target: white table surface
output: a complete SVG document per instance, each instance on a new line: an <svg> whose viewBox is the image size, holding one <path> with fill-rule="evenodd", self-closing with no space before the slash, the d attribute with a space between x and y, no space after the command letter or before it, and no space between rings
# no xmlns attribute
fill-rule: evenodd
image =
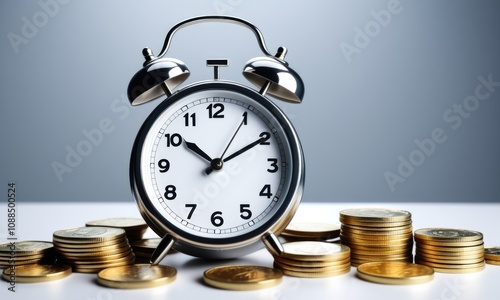
<svg viewBox="0 0 500 300"><path fill-rule="evenodd" d="M298 278L285 276L281 284L270 288L254 291L229 291L212 288L202 283L202 275L204 270L211 267L226 264L249 264L267 266L272 266L272 256L264 249L241 258L228 261L208 261L192 257L179 253L167 256L161 263L177 268L178 274L175 281L167 285L159 287L133 290L121 290L102 287L96 283L96 275L75 273L64 279L52 282L25 284L17 283L15 293L9 291L9 282L0 281L0 299L72 299L76 300L153 299L253 299L303 299L307 300L326 299L406 299L500 299L500 266L489 265L481 272L466 274L450 274L436 273L433 281L424 284L399 286L377 284L364 281L356 277L356 268L352 268L350 273L336 277L322 278ZM500 245L500 228L498 224L500 213L500 204L391 203L366 204L362 203L302 203L295 217L298 220L322 220L338 223L338 214L341 209L357 207L377 207L403 209L412 212L413 230L426 227L450 227L476 230L483 233L486 246ZM86 221L110 217L140 217L135 203L17 203L18 215L18 240L52 240L52 233L56 230L84 225ZM2 228L6 228L5 209L3 204L0 208ZM0 242L6 241L6 229L0 229ZM155 237L154 232L147 232L146 237Z"/></svg>

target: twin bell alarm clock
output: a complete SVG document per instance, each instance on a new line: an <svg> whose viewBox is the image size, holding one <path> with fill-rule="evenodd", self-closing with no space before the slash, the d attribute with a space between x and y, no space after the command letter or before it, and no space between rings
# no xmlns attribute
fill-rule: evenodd
<svg viewBox="0 0 500 300"><path fill-rule="evenodd" d="M275 56L269 52L259 29L243 19L227 16L200 16L180 22L169 31L160 54L156 57L148 47L142 53L145 59L143 66L131 79L127 92L131 105L139 105L157 98L164 98L143 123L134 142L130 164L130 183L141 215L150 227L162 240L150 259L152 264L158 264L171 248L190 255L212 259L235 258L255 251L266 245L269 250L279 253L283 250L277 236L283 231L294 215L302 198L305 174L303 151L297 134L288 118L267 96L293 103L301 103L304 93L304 85L298 74L285 62L286 48L280 47ZM202 22L222 22L244 26L253 32L264 56L251 59L243 68L243 76L258 88L252 88L240 83L220 78L219 68L228 65L227 59L207 59L206 65L214 70L213 78L176 89L190 74L188 67L178 59L165 57L174 35L178 30Z"/></svg>

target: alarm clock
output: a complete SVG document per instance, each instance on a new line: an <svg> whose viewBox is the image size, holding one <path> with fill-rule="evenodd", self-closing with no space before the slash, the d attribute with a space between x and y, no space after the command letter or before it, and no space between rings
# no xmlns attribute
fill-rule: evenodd
<svg viewBox="0 0 500 300"><path fill-rule="evenodd" d="M200 16L179 22L168 32L162 49L157 57L148 47L143 50L144 66L131 79L127 93L132 105L142 104L161 97L165 98L149 115L138 132L132 149L130 165L130 179L132 191L141 215L153 231L163 239L151 257L151 264L158 264L172 247L180 252L199 257L214 259L234 258L251 253L266 245L270 251L281 253L282 247L277 237L291 220L302 198L305 175L304 154L297 134L287 116L267 96L294 103L301 103L304 93L304 86L301 79L285 60L286 48L280 47L275 56L269 52L259 29L246 20L229 16ZM227 59L207 59L207 66L214 69L214 79L197 82L174 91L191 73L186 65L178 59L164 57L176 32L180 29L201 22L224 22L244 26L253 32L264 56L251 59L243 69L243 76L258 87L257 89L232 81L220 79L220 67L229 65Z"/></svg>

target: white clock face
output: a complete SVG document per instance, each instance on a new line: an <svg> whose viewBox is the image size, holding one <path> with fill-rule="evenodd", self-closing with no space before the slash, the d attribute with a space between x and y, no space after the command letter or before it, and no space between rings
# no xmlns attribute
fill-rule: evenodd
<svg viewBox="0 0 500 300"><path fill-rule="evenodd" d="M281 207L292 183L292 150L286 133L277 117L262 105L250 97L234 91L224 90L203 90L189 94L169 106L155 119L145 137L140 155L140 170L144 188L150 203L160 215L179 231L185 232L193 236L212 239L234 238L251 232L262 226L271 219Z"/></svg>

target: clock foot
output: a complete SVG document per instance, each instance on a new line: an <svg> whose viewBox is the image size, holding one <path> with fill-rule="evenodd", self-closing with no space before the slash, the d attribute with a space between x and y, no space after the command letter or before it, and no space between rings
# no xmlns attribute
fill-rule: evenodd
<svg viewBox="0 0 500 300"><path fill-rule="evenodd" d="M175 241L173 237L171 235L167 234L162 238L162 240L161 241L153 253L151 257L150 262L152 265L156 265L160 263L161 261L167 254L173 245Z"/></svg>
<svg viewBox="0 0 500 300"><path fill-rule="evenodd" d="M274 255L275 255L279 256L284 250L282 244L274 234L275 233L268 233L267 235L263 237L263 241L267 249Z"/></svg>

